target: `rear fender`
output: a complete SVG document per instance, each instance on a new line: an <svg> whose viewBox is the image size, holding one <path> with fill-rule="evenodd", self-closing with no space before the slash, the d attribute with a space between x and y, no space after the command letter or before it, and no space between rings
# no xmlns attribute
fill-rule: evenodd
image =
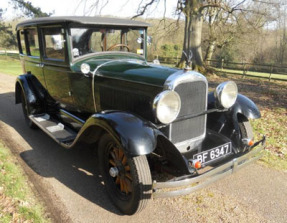
<svg viewBox="0 0 287 223"><path fill-rule="evenodd" d="M37 98L32 89L31 84L28 83L29 74L25 74L17 77L16 81L15 90L15 99L16 104L22 103L21 102L21 96L22 92L24 93L25 97L27 103L31 105L35 104L37 102Z"/></svg>
<svg viewBox="0 0 287 223"><path fill-rule="evenodd" d="M42 85L39 82L36 77L31 74L24 74L17 77L15 87L15 103L17 104L21 103L21 95L23 91L24 95L27 105L35 112L39 113L41 109L42 107L43 109L43 103L46 95L46 91Z"/></svg>

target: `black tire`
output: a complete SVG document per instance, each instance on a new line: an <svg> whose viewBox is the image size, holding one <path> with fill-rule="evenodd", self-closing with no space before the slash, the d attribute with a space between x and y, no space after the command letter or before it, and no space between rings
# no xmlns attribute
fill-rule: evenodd
<svg viewBox="0 0 287 223"><path fill-rule="evenodd" d="M239 121L239 126L241 134L241 138L246 138L254 140L252 139L254 139L253 132L250 122L246 119Z"/></svg>
<svg viewBox="0 0 287 223"><path fill-rule="evenodd" d="M124 214L131 215L141 211L145 208L151 196L152 190L152 179L148 162L146 156L129 157L124 151L122 147L116 143L114 139L109 134L105 134L101 139L99 143L98 154L100 172L101 172L106 188L108 195L116 207ZM110 175L109 171L112 167L117 169L119 173L114 178Z"/></svg>
<svg viewBox="0 0 287 223"><path fill-rule="evenodd" d="M38 128L37 125L36 125L30 120L28 116L31 114L30 109L27 103L26 102L25 96L23 92L21 92L21 100L23 113L25 121L30 128L32 129L36 129Z"/></svg>

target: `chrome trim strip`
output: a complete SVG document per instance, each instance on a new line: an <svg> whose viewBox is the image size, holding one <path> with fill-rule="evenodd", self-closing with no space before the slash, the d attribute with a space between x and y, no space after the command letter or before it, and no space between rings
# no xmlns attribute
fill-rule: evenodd
<svg viewBox="0 0 287 223"><path fill-rule="evenodd" d="M196 177L191 176L187 179L164 182L158 182L154 181L152 186L154 191L153 196L154 198L175 197L173 196L185 195L198 190L205 187L210 184L228 175L230 175L236 171L259 159L264 154L260 153L264 148L264 142L262 142L262 146L252 150L248 153L240 157L234 159L220 166L200 175ZM185 187L183 186L187 186L187 188L177 190L169 191L161 191L161 189L170 188Z"/></svg>

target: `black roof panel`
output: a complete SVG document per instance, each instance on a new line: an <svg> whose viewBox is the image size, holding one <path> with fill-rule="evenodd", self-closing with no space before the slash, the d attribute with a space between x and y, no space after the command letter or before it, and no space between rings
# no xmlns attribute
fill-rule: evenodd
<svg viewBox="0 0 287 223"><path fill-rule="evenodd" d="M58 17L46 17L36 18L24 21L18 24L17 24L16 28L33 25L40 24L49 24L65 22L69 22L82 24L99 25L120 26L144 27L146 27L150 26L150 24L143 22L126 19L113 18L103 17L95 17L75 16L60 16Z"/></svg>

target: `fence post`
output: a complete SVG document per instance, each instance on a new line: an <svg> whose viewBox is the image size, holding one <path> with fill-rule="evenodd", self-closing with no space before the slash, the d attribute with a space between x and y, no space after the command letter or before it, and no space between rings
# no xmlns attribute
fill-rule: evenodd
<svg viewBox="0 0 287 223"><path fill-rule="evenodd" d="M224 61L224 59L222 59L221 62L221 71L223 71Z"/></svg>
<svg viewBox="0 0 287 223"><path fill-rule="evenodd" d="M270 67L270 72L269 79L269 83L271 81L271 77L273 69L273 64L271 64Z"/></svg>
<svg viewBox="0 0 287 223"><path fill-rule="evenodd" d="M245 69L246 65L243 61L242 63L242 66L243 74L242 78L244 78L246 74L246 70Z"/></svg>

